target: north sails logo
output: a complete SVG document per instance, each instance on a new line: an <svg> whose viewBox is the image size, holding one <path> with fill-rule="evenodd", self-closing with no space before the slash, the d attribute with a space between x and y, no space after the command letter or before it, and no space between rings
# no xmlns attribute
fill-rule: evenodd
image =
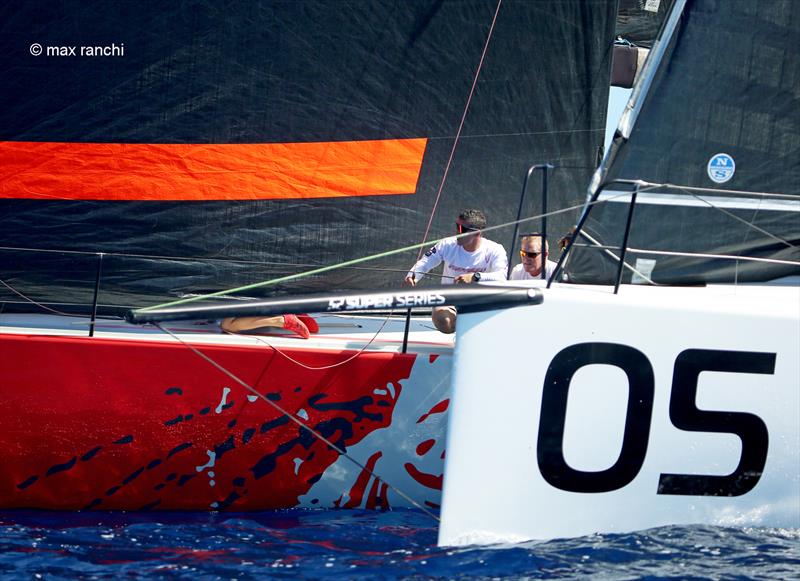
<svg viewBox="0 0 800 581"><path fill-rule="evenodd" d="M710 179L716 183L724 183L733 178L736 168L735 160L728 153L716 153L709 161L707 165L707 173Z"/></svg>
<svg viewBox="0 0 800 581"><path fill-rule="evenodd" d="M371 295L340 297L329 299L328 311L349 310L361 310L395 308L405 308L421 306L436 306L445 304L445 297L435 292L416 292L408 293L378 295Z"/></svg>

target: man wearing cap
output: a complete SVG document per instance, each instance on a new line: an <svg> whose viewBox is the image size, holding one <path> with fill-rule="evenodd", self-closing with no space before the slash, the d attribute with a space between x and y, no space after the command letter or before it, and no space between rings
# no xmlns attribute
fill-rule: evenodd
<svg viewBox="0 0 800 581"><path fill-rule="evenodd" d="M549 253L549 244L545 243L545 251L543 256L542 251L542 235L537 233L522 235L520 255L522 262L514 267L510 274L509 280L522 280L541 279L542 265L544 260L547 280L553 276L557 263L546 259Z"/></svg>
<svg viewBox="0 0 800 581"><path fill-rule="evenodd" d="M405 284L415 286L427 272L444 261L442 284L465 283L506 279L507 263L506 253L502 245L483 237L481 230L486 227L486 218L482 211L475 209L465 209L459 215L456 221L457 236L444 239L431 248L410 270L405 278ZM433 308L432 319L437 329L444 333L453 333L455 329L456 309L451 306Z"/></svg>

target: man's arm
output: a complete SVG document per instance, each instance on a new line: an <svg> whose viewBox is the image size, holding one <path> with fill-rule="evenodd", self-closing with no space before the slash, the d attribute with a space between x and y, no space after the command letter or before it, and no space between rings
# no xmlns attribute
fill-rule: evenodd
<svg viewBox="0 0 800 581"><path fill-rule="evenodd" d="M506 280L507 276L508 264L506 253L502 246L499 244L493 248L489 265L485 271L481 273L480 281L493 281Z"/></svg>
<svg viewBox="0 0 800 581"><path fill-rule="evenodd" d="M439 243L425 253L412 267L406 276L405 282L413 286L423 278L424 274L437 266L442 262L441 248Z"/></svg>
<svg viewBox="0 0 800 581"><path fill-rule="evenodd" d="M506 270L504 269L499 271L486 272L482 272L480 278L480 282L487 281L495 281L506 280Z"/></svg>

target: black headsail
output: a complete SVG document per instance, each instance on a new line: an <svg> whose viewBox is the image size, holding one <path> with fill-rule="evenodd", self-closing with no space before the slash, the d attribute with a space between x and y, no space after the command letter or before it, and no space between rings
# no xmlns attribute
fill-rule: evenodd
<svg viewBox="0 0 800 581"><path fill-rule="evenodd" d="M639 180L676 187L641 187L630 232L628 262L642 271L638 275L627 269L622 281L695 284L705 282L764 281L800 273L800 101L800 4L780 2L677 0L659 40L615 136L614 143L593 181L590 195L603 188L600 202L632 188L611 184L616 179ZM628 208L627 198L599 204L590 212L585 231L598 244L617 247L622 239ZM568 277L575 282L612 283L618 264L608 251L576 248L568 263ZM669 251L680 255L639 252L635 250ZM589 244L589 238L582 237L579 244ZM719 255L742 257L732 261Z"/></svg>
<svg viewBox="0 0 800 581"><path fill-rule="evenodd" d="M551 177L551 209L579 204L603 139L615 0L437 0L348 2L309 0L228 3L83 1L56 2L45 9L34 3L6 3L0 10L0 70L5 84L0 96L0 278L38 301L89 301L98 265L96 257L67 252L103 252L101 303L145 305L183 293L215 291L421 242L441 186L444 182L428 240L450 234L459 207L483 207L494 225L514 218L525 172L531 164L549 162L563 167ZM291 292L395 286L417 255L413 252L297 282ZM551 220L550 231L563 230L576 219L574 213ZM535 213L540 201L531 193L526 215ZM491 236L510 246L510 230ZM58 250L63 254L37 253L7 248ZM3 287L3 297L18 299Z"/></svg>
<svg viewBox="0 0 800 581"><path fill-rule="evenodd" d="M658 33L672 0L619 0L615 30L617 37L637 46L650 48Z"/></svg>

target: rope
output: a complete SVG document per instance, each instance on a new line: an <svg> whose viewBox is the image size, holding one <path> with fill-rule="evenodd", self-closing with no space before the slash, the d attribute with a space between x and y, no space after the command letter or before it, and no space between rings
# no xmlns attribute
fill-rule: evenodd
<svg viewBox="0 0 800 581"><path fill-rule="evenodd" d="M310 366L298 361L267 341L264 337L253 336L257 341L269 347L289 361L307 370L315 371L332 369L343 365L353 360L359 356L374 342L377 337L383 330L394 311L393 309L386 317L380 327L368 342L359 350L355 354L340 362L334 364L316 367Z"/></svg>
<svg viewBox="0 0 800 581"><path fill-rule="evenodd" d="M733 213L717 205L697 194L685 188L678 188L683 191L714 209L715 209L729 217L742 223L750 229L754 230L790 248L795 248L795 245L781 237L771 233L764 229L754 224L753 220L749 221L743 219L737 216Z"/></svg>
<svg viewBox="0 0 800 581"><path fill-rule="evenodd" d="M482 67L493 32L502 1L498 0L496 8L485 43L479 63L474 76L473 81L460 122L443 175L426 228L422 241L424 246L427 239L433 220L454 155L465 121ZM422 253L422 248L421 246L417 258L418 261Z"/></svg>
<svg viewBox="0 0 800 581"><path fill-rule="evenodd" d="M46 306L43 304L36 301L17 290L0 278L0 283L10 291L22 298L24 300L42 309L61 316L70 317L83 318L85 315L79 315L66 313Z"/></svg>
<svg viewBox="0 0 800 581"><path fill-rule="evenodd" d="M295 416L276 403L267 398L246 382L227 369L169 330L159 324L155 324L159 329L171 336L214 367L244 387L254 395L270 405L302 429L306 430L318 439L346 458L363 471L381 482L415 507L421 510L438 522L439 517L395 486L391 484L371 470L316 430L305 424Z"/></svg>
<svg viewBox="0 0 800 581"><path fill-rule="evenodd" d="M613 260L619 262L620 258L614 252L609 249L604 247L599 241L590 235L583 229L579 234L589 240L592 244L591 248L601 249L606 254L612 257ZM656 283L649 277L627 262L626 260L623 264L626 268L640 276L647 282L655 286L663 286L659 283ZM628 251L632 253L633 249L629 247Z"/></svg>
<svg viewBox="0 0 800 581"><path fill-rule="evenodd" d="M754 218L750 221L744 220L733 213L713 203L695 192L748 194L762 198L773 197L783 198L790 197L782 194L773 194L761 192L752 192L737 190L724 190L716 189L653 183L640 181L639 193L665 188L675 189L686 193L714 209L756 231L790 248L798 248L794 244L754 224ZM738 261L744 261L795 266L800 265L798 261L719 254L687 252L648 250L629 247L630 252L655 255L718 259L728 259L736 261L736 276L738 280ZM585 237L592 243L594 248L601 249L615 260L619 262L619 257L583 230L580 235ZM622 265L640 276L653 286L669 286L655 282L625 261ZM602 201L612 201L632 193L628 192L605 197ZM597 200L595 204L601 201Z"/></svg>
<svg viewBox="0 0 800 581"><path fill-rule="evenodd" d="M357 264L422 248L430 244L429 241L368 256L291 275L212 293L194 296L139 309L138 312L142 312L204 300L209 298L222 297L247 290L280 284L289 281L299 279L334 270L348 267ZM484 233L538 220L544 217L549 217L578 210L590 206L603 204L629 196L631 192L619 192L588 204L584 202L549 212L484 228ZM666 184L658 184L642 183L645 185L639 191L644 192L658 188L663 188ZM452 235L433 240L433 244L448 238L457 238L471 235L471 232L460 235ZM750 260L768 262L768 259L753 258ZM29 298L24 297L34 304L39 304Z"/></svg>
<svg viewBox="0 0 800 581"><path fill-rule="evenodd" d="M304 272L259 282L235 288L177 300L157 305L137 309L137 312L144 312L198 301L210 298L220 297L235 293L278 284L289 281L299 279L369 261L406 252L427 246L430 241L416 244L323 267ZM586 201L575 205L530 217L512 221L482 229L483 233L509 227L518 224L539 220L543 217L548 217L575 211L586 207ZM630 195L628 191L596 201L593 204L602 204ZM465 234L445 236L431 242L435 244L449 238L457 238L473 235L466 231Z"/></svg>
<svg viewBox="0 0 800 581"><path fill-rule="evenodd" d="M281 262L226 258L216 258L185 256L155 255L128 253L123 253L88 251L77 251L61 249L43 249L19 247L0 246L1 251L10 251L53 254L71 254L85 256L96 256L102 253L105 257L128 258L133 258L163 261L183 261L212 263L217 262L250 265L285 267L315 267L319 264L293 262ZM360 270L386 272L408 272L405 270L394 269L383 267L356 267L352 270Z"/></svg>

